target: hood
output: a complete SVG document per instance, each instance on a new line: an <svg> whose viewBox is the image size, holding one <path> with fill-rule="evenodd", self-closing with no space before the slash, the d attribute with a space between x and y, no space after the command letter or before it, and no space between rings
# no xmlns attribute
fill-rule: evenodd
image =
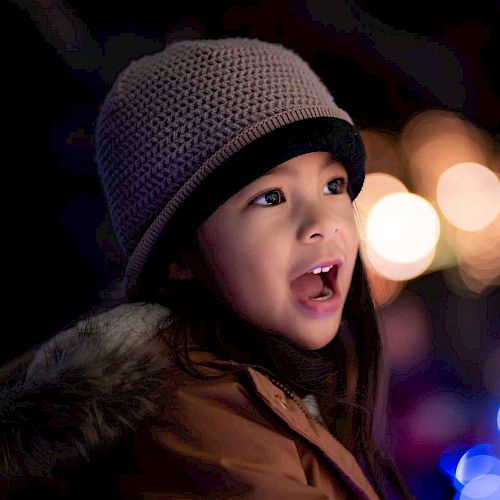
<svg viewBox="0 0 500 500"><path fill-rule="evenodd" d="M169 314L169 310L159 305L136 303L122 305L80 321L0 370L0 476L11 478L27 476L52 478L56 467L87 461L93 452L111 446L158 411L166 376L174 366L170 356L166 355L166 345L155 331L159 320Z"/></svg>

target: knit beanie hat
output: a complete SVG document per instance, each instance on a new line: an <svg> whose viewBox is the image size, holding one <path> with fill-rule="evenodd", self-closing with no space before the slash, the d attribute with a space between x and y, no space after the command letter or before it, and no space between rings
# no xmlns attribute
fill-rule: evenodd
<svg viewBox="0 0 500 500"><path fill-rule="evenodd" d="M218 40L189 40L172 43L160 52L135 60L118 75L102 106L97 120L95 138L97 167L106 200L111 225L126 262L124 285L128 297L133 298L145 266L158 240L175 236L174 227L196 227L241 188L277 165L301 154L314 151L330 151L347 169L352 197L356 197L363 185L365 154L362 141L348 114L337 106L327 88L304 60L291 50L281 45L248 38L227 38Z"/></svg>

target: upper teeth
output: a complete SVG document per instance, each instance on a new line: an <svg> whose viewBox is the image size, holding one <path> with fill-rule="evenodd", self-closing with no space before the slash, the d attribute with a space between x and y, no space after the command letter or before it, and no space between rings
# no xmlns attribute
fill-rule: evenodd
<svg viewBox="0 0 500 500"><path fill-rule="evenodd" d="M325 273L329 271L333 266L329 266L325 267L319 267L312 269L314 270L309 271L309 273L319 274L319 273L323 272Z"/></svg>

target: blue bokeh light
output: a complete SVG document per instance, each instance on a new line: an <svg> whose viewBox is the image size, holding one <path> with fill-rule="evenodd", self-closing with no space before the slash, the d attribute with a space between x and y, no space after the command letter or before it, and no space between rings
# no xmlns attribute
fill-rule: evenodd
<svg viewBox="0 0 500 500"><path fill-rule="evenodd" d="M481 444L469 449L460 459L457 465L455 475L456 480L460 483L458 490L461 489L460 485L464 485L476 478L483 475L500 475L500 460L494 455L491 444Z"/></svg>
<svg viewBox="0 0 500 500"><path fill-rule="evenodd" d="M456 478L460 483L464 485L478 477L483 475L500 473L500 460L491 455L478 455L470 457L463 456L457 467Z"/></svg>
<svg viewBox="0 0 500 500"><path fill-rule="evenodd" d="M497 427L500 432L500 406L499 404L497 415Z"/></svg>
<svg viewBox="0 0 500 500"><path fill-rule="evenodd" d="M498 500L500 497L500 476L492 474L485 474L476 477L466 484L458 497L460 500L475 500L479 499L484 500Z"/></svg>
<svg viewBox="0 0 500 500"><path fill-rule="evenodd" d="M449 476L457 492L453 500L471 500L475 499L490 500L500 500L500 461L493 452L493 448L491 444L486 443L472 447L463 453L463 450L449 452L442 456L439 462L439 466L444 473Z"/></svg>
<svg viewBox="0 0 500 500"><path fill-rule="evenodd" d="M461 449L447 451L442 454L438 462L438 466L445 476L447 476L450 481L454 481L458 463L462 457L470 448L459 448Z"/></svg>

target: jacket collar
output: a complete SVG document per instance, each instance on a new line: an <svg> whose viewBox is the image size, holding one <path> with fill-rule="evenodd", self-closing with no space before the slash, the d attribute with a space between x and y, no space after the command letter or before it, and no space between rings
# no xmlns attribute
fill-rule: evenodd
<svg viewBox="0 0 500 500"><path fill-rule="evenodd" d="M247 369L258 396L283 420L287 423L289 427L318 448L324 456L340 473L344 479L357 493L356 498L363 498L374 500L379 498L368 481L364 473L352 454L330 433L313 418L309 418L300 408L294 400L290 398L278 387L271 383L265 375L252 368Z"/></svg>

